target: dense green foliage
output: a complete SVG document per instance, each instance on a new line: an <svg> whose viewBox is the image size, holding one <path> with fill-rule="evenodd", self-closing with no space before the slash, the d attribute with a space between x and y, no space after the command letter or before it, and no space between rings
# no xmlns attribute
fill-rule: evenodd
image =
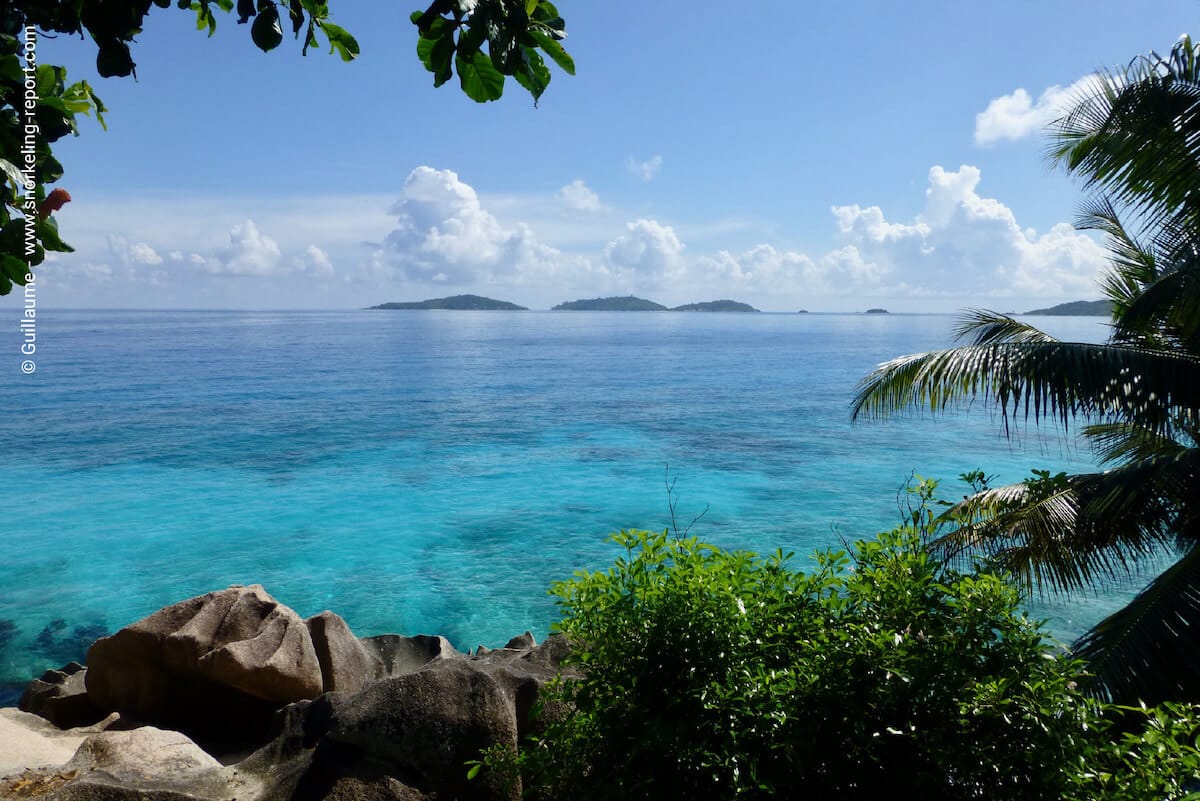
<svg viewBox="0 0 1200 801"><path fill-rule="evenodd" d="M917 527L907 526L837 552L818 552L812 571L796 571L782 552L765 558L659 534L625 531L613 538L626 552L609 571L584 573L553 587L564 615L560 627L578 647L582 678L562 681L549 697L573 708L515 760L530 798L621 799L823 798L1043 799L1060 797L1070 785L1062 766L1076 764L1087 747L1094 706L1075 689L1079 663L1057 657L1037 626L1020 611L1017 591L1000 577L981 571L955 572L922 549ZM513 761L492 755L493 769L513 769Z"/></svg>
<svg viewBox="0 0 1200 801"><path fill-rule="evenodd" d="M1109 708L1109 714L1125 715L1122 722L1131 727L1110 740L1104 733L1112 727L1103 726L1094 734L1094 745L1071 771L1071 789L1065 797L1069 801L1145 801L1149 799L1167 799L1171 801L1197 801L1200 797L1200 750L1197 739L1200 734L1200 706L1165 704L1156 708Z"/></svg>
<svg viewBox="0 0 1200 801"><path fill-rule="evenodd" d="M807 573L791 567L791 555L724 551L690 538L638 531L622 532L612 538L625 552L608 571L582 572L552 588L563 614L559 627L574 644L570 669L544 693L539 731L515 753L495 748L469 767L472 776L486 769L520 785L526 799L867 799L892 798L1099 801L1200 798L1200 706L1126 707L1105 706L1077 689L1083 663L1053 646L1021 610L1019 593L1011 580L980 563L968 571L955 570L934 558L924 544L948 518L936 513L935 482L917 479L904 526L839 551L819 551ZM987 482L979 472L963 476L978 488Z"/></svg>
<svg viewBox="0 0 1200 801"><path fill-rule="evenodd" d="M1100 623L1075 646L1096 679L1092 690L1102 697L1129 704L1200 699L1200 640L1194 634L1200 622L1200 194L1200 49L1184 37L1166 58L1150 55L1116 75L1103 74L1054 127L1053 155L1101 193L1086 208L1081 224L1106 234L1111 262L1102 286L1113 317L1110 339L1102 344L1063 342L1007 316L989 312L969 312L958 333L967 343L947 350L901 357L878 367L860 386L853 413L870 417L916 406L937 411L978 397L995 402L1005 419L1079 423L1100 459L1102 470L1074 475L1041 475L1015 486L985 489L968 499L954 513L966 522L934 543L946 552L987 552L1027 583L1060 590L1080 589L1173 553L1176 559L1127 606Z"/></svg>
<svg viewBox="0 0 1200 801"><path fill-rule="evenodd" d="M53 155L52 144L70 133L78 134L77 115L94 113L103 125L104 105L86 82L67 83L65 67L38 63L27 73L28 58L37 54L26 42L40 33L75 35L92 40L97 49L96 68L101 77L123 77L137 74L131 47L152 7L169 8L172 0L15 0L0 4L0 295L7 294L44 260L46 251L71 251L60 238L52 214L70 197L61 190L47 202L47 187L61 180L64 168ZM565 36L565 23L550 0L435 0L426 10L411 14L418 32L416 56L435 77L435 86L443 85L457 72L462 92L479 103L501 97L506 76L511 76L538 101L552 79L542 53L571 75L575 66L560 42ZM211 36L217 29L217 12L236 11L238 23L248 23L250 39L260 50L269 51L282 45L285 26L301 44L302 53L324 43L345 62L359 56L359 44L347 30L331 21L327 0L177 0L176 7L196 14L197 27Z"/></svg>

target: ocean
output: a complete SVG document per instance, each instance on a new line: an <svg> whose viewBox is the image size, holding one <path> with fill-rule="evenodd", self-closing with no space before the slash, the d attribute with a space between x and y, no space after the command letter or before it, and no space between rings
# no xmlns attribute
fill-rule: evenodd
<svg viewBox="0 0 1200 801"><path fill-rule="evenodd" d="M602 568L619 554L606 535L622 528L662 529L671 525L670 483L678 526L718 546L795 551L800 566L813 551L897 525L899 490L911 473L942 479L947 498L962 496L957 475L980 467L1001 481L1018 481L1034 469L1086 469L1093 461L1085 446L1051 428L1019 428L1007 439L995 409L982 403L962 414L851 424L849 407L855 384L881 360L949 344L954 316L553 312L412 312L40 311L35 374L22 374L16 307L0 310L0 396L7 406L0 429L0 682L10 693L38 673L82 656L90 641L183 598L236 584L258 583L305 617L331 608L360 633L441 633L461 648L498 644L529 628L541 639L556 615L546 587L580 568ZM1034 598L1033 606L1059 637L1072 638L1129 595L1124 585L1079 599ZM1106 333L1099 318L1035 318L1064 339L1099 341Z"/></svg>

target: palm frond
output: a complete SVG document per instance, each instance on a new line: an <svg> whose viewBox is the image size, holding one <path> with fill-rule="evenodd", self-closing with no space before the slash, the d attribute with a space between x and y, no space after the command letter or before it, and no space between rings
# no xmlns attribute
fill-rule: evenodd
<svg viewBox="0 0 1200 801"><path fill-rule="evenodd" d="M1092 445L1102 464L1113 464L1185 457L1189 450L1188 446L1177 439L1148 429L1134 422L1126 421L1114 421L1087 425L1082 432Z"/></svg>
<svg viewBox="0 0 1200 801"><path fill-rule="evenodd" d="M1074 653L1086 660L1093 678L1090 690L1099 697L1116 703L1135 704L1142 701L1152 705L1167 700L1194 700L1200 696L1200 588L1200 545L1190 549L1174 564L1158 576L1126 606L1104 619L1073 645Z"/></svg>
<svg viewBox="0 0 1200 801"><path fill-rule="evenodd" d="M1200 381L1180 381L1181 376L1200 376L1200 359L1179 353L1101 344L1048 341L1004 341L903 356L880 365L858 385L852 405L852 418L881 418L908 408L926 408L936 413L960 403L980 399L996 403L1002 414L1005 428L1023 413L1026 420L1050 420L1066 427L1072 418L1083 416L1103 420L1135 419L1157 432L1170 433L1174 415L1200 416Z"/></svg>
<svg viewBox="0 0 1200 801"><path fill-rule="evenodd" d="M984 490L968 497L941 516L942 524L963 521L930 543L931 548L946 558L985 556L1027 588L1055 592L1079 590L1099 580L1112 580L1130 571L1136 562L1159 553L1173 545L1174 506L1164 500L1163 488L1169 481L1170 469L1157 476L1148 465L1127 465L1105 473L1051 476L1047 474L1018 484Z"/></svg>
<svg viewBox="0 0 1200 801"><path fill-rule="evenodd" d="M1145 287L1142 292L1128 304L1118 324L1118 329L1146 330L1156 326L1161 329L1167 341L1177 344L1192 354L1200 353L1200 255L1190 253L1171 265L1170 269Z"/></svg>
<svg viewBox="0 0 1200 801"><path fill-rule="evenodd" d="M1112 302L1114 319L1120 321L1126 309L1147 285L1158 277L1158 272L1156 255L1151 246L1142 242L1135 233L1129 230L1110 200L1105 197L1099 197L1083 207L1076 224L1078 228L1099 231L1105 235L1110 253L1110 269L1101 281L1106 297ZM1138 340L1125 339L1128 344L1132 344Z"/></svg>
<svg viewBox="0 0 1200 801"><path fill-rule="evenodd" d="M1057 340L1035 327L1006 315L988 310L970 309L962 312L958 321L952 331L954 338L961 341L969 340L970 344L981 345L1004 342L1012 343L1027 342L1052 342Z"/></svg>
<svg viewBox="0 0 1200 801"><path fill-rule="evenodd" d="M1167 59L1154 54L1137 59L1121 72L1100 72L1077 98L1068 112L1053 124L1049 157L1082 177L1087 188L1101 192L1145 219L1148 228L1183 211L1194 221L1200 206L1195 188L1200 186L1200 79L1196 47L1186 37L1176 44Z"/></svg>

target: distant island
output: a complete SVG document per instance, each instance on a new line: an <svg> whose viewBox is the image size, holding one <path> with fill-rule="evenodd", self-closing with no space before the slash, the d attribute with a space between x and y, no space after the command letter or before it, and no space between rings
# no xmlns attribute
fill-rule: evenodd
<svg viewBox="0 0 1200 801"><path fill-rule="evenodd" d="M758 312L759 310L747 304L730 300L717 300L713 301L687 304L672 308L671 311L694 312Z"/></svg>
<svg viewBox="0 0 1200 801"><path fill-rule="evenodd" d="M526 308L509 302L497 300L477 295L466 294L442 298L425 300L418 302L389 302L368 308L374 310L505 310L509 311L526 310Z"/></svg>
<svg viewBox="0 0 1200 801"><path fill-rule="evenodd" d="M1033 310L1025 312L1026 315L1069 316L1095 316L1110 317L1112 312L1111 302L1107 300L1096 300L1094 301L1076 301L1064 303L1047 308Z"/></svg>
<svg viewBox="0 0 1200 801"><path fill-rule="evenodd" d="M639 298L631 296L584 299L561 303L553 307L553 311L665 311L667 307L649 300Z"/></svg>
<svg viewBox="0 0 1200 801"><path fill-rule="evenodd" d="M866 314L888 314L887 310L883 308L871 308L865 311Z"/></svg>
<svg viewBox="0 0 1200 801"><path fill-rule="evenodd" d="M689 312L758 312L759 310L747 304L729 300L719 300L687 304L671 308L655 302L630 295L630 296L584 299L561 303L553 307L552 311L666 311Z"/></svg>

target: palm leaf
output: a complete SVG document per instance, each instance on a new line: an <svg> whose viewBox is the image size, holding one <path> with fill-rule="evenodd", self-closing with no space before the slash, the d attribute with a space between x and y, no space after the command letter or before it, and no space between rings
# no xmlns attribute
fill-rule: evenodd
<svg viewBox="0 0 1200 801"><path fill-rule="evenodd" d="M1005 428L1023 412L1028 421L1052 420L1066 427L1072 418L1081 416L1102 419L1137 419L1154 431L1170 433L1174 415L1183 414L1193 418L1200 414L1200 381L1180 380L1182 376L1200 376L1200 359L1167 351L1087 343L1048 341L1002 341L903 356L880 365L858 385L852 405L852 418L882 418L905 408L926 408L935 413L958 404L979 399L993 401L1000 407Z"/></svg>
<svg viewBox="0 0 1200 801"><path fill-rule="evenodd" d="M1103 620L1073 644L1074 653L1086 660L1093 676L1092 691L1101 698L1119 703L1135 704L1141 700L1151 705L1166 700L1194 699L1200 695L1200 587L1200 547L1192 547L1174 564L1157 577L1126 606Z"/></svg>
<svg viewBox="0 0 1200 801"><path fill-rule="evenodd" d="M1102 192L1143 218L1147 227L1156 227L1158 223L1184 212L1194 222L1200 207L1194 188L1200 185L1200 63L1191 40L1186 37L1176 44L1167 59L1154 54L1137 59L1121 72L1100 72L1076 99L1070 111L1053 124L1049 156L1083 178L1088 188Z"/></svg>
<svg viewBox="0 0 1200 801"><path fill-rule="evenodd" d="M1012 574L1022 586L1057 592L1079 590L1101 579L1112 580L1130 571L1138 561L1157 554L1173 543L1174 506L1167 499L1175 495L1168 489L1180 485L1169 463L1128 464L1104 473L1046 476L1019 484L985 490L968 497L942 515L940 522L966 521L931 542L929 546L947 559L986 555L995 566Z"/></svg>

